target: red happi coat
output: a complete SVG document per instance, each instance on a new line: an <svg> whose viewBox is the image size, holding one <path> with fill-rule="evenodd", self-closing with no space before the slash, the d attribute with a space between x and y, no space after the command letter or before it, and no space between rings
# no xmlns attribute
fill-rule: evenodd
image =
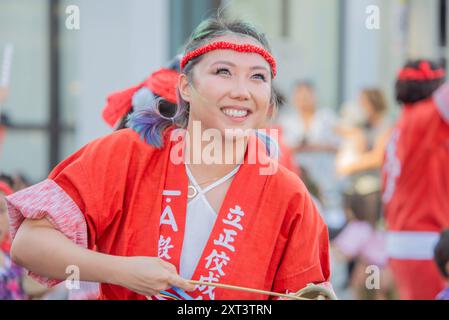
<svg viewBox="0 0 449 320"><path fill-rule="evenodd" d="M400 299L413 300L434 299L445 286L446 281L440 273L433 259L433 245L426 245L421 235L432 234L436 243L439 233L444 229L449 227L449 84L444 84L428 99L419 101L412 105L403 106L400 117L395 127L387 147L383 170L383 199L387 226L390 234L402 234L408 237L407 242L398 240L394 237L387 241L387 249L391 255L389 263L394 276ZM420 247L420 243L424 243L424 252Z"/></svg>
<svg viewBox="0 0 449 320"><path fill-rule="evenodd" d="M445 228L449 227L449 83L440 88L432 98L418 102L411 106L404 106L387 148L383 169L383 198L388 229L392 231L428 231L439 232Z"/></svg>
<svg viewBox="0 0 449 320"><path fill-rule="evenodd" d="M24 217L39 218L43 215L27 208L27 202L39 200L26 200L47 193L44 209L50 221L74 241L89 248L96 245L99 252L121 256L142 256L159 257L175 265L178 271L185 226L188 181L184 163L175 164L170 158L170 154L179 144L166 138L163 149L157 149L142 141L138 134L130 129L125 129L90 143L57 166L39 189L38 185L12 196L8 200L12 222L13 236ZM245 160L234 178L225 198L210 236L192 279L217 282L279 292L296 291L311 283L327 282L330 276L327 228L300 179L281 165L273 175L260 175L265 163L261 160L252 165L247 153ZM199 286L190 296L200 299L268 299L265 295ZM102 283L100 299L145 299L145 297L122 287ZM69 215L66 211L61 219L48 201L66 201L67 208L73 200L80 215L70 224L77 226L78 230L71 230L67 222ZM256 146L259 153L270 161L262 150L260 141L253 137L248 146ZM87 229L87 235L83 236L83 228Z"/></svg>

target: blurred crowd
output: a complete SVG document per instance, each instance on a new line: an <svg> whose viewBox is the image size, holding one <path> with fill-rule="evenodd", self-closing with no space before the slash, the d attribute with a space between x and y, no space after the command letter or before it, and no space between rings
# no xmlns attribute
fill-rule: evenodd
<svg viewBox="0 0 449 320"><path fill-rule="evenodd" d="M331 244L333 281L336 292L342 299L447 299L447 280L449 264L448 223L447 199L449 190L448 167L448 133L449 123L443 110L439 115L431 101L433 96L444 80L441 75L443 69L435 63L425 60L416 60L405 65L396 82L396 99L403 111L395 119L393 107L388 105L385 95L379 88L371 87L360 90L357 100L344 103L341 107L321 106L317 98L317 88L311 81L298 81L293 88L290 108L283 109L278 120L283 128L285 142L293 151L295 163L299 168L303 180L314 197L319 208L329 227ZM412 203L416 200L423 204L421 208L416 208L416 217L412 211L401 208L390 208L390 224L386 220L386 196L388 192L387 179L391 169L386 156L387 150L397 147L397 137L393 133L402 130L402 136L409 135L400 142L402 148L394 167L395 179L401 172L401 166L406 176L415 171L413 179L417 189L424 189L413 194L403 194L404 179L399 182L396 198L410 196L410 201L405 199L395 200L403 207L405 202ZM435 78L422 76L419 70L435 70ZM420 169L416 164L427 166L432 162L440 163L432 169ZM410 222L398 222L399 212L404 212L402 219L410 218ZM449 98L446 94L442 103L447 108ZM413 153L414 143L421 146ZM420 256L423 250L432 251ZM400 239L394 238L397 234L404 237ZM419 161L410 160L414 155ZM431 192L438 196L428 197ZM430 245L424 244L431 238ZM404 239L410 243L400 243ZM424 188L437 188L431 191Z"/></svg>

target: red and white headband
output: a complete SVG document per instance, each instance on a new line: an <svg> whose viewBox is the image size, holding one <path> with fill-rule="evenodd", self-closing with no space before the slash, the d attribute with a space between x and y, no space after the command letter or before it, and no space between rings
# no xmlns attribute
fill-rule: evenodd
<svg viewBox="0 0 449 320"><path fill-rule="evenodd" d="M276 76L277 70L276 65L276 61L272 55L268 51L263 48L254 45L248 44L241 44L241 45L228 42L220 41L222 42L215 42L208 44L186 54L181 60L180 64L181 72L185 66L190 60L214 50L231 50L239 52L256 53L262 56L270 65L272 70L273 78Z"/></svg>

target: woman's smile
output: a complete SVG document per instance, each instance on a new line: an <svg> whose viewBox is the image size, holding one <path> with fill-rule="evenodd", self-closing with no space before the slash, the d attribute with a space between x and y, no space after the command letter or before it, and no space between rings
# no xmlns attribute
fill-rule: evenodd
<svg viewBox="0 0 449 320"><path fill-rule="evenodd" d="M239 122L237 123L243 122L251 115L252 111L248 108L233 106L229 106L221 108L222 113L230 120L234 122Z"/></svg>

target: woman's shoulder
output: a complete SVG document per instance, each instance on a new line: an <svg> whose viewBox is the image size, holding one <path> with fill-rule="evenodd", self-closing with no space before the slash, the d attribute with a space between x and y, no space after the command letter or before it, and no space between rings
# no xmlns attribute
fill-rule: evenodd
<svg viewBox="0 0 449 320"><path fill-rule="evenodd" d="M85 154L103 158L111 158L122 157L136 154L148 156L160 150L144 141L144 140L137 132L128 128L119 130L105 136L95 139L79 150Z"/></svg>
<svg viewBox="0 0 449 320"><path fill-rule="evenodd" d="M85 168L90 168L94 171L103 168L115 167L119 168L136 162L136 160L143 158L149 159L156 152L156 148L146 143L136 132L131 129L122 129L94 140L88 143L65 159L53 170L49 176L51 178L55 176L69 166L81 166Z"/></svg>
<svg viewBox="0 0 449 320"><path fill-rule="evenodd" d="M135 145L139 145L143 147L152 148L152 146L146 143L140 136L137 132L129 128L125 128L127 129L122 129L106 135L92 141L87 145L104 146L121 146L124 148L129 147Z"/></svg>
<svg viewBox="0 0 449 320"><path fill-rule="evenodd" d="M325 225L325 223L319 212L315 202L300 177L283 166L279 166L278 171L271 178L271 182L269 186L270 190L270 197L276 198L276 201L280 202L280 207L284 213L282 221L287 225L291 225L295 220L299 219L303 225L311 226L312 225ZM276 214L276 219L280 218L279 211Z"/></svg>

